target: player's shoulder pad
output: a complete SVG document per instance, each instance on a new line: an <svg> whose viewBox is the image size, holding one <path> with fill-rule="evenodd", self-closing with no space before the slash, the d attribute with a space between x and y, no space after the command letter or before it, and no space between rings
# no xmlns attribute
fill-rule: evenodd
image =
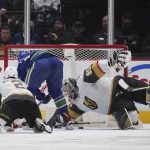
<svg viewBox="0 0 150 150"><path fill-rule="evenodd" d="M90 67L85 70L84 71L83 79L85 81L83 82L92 83L96 82L99 78L95 73L92 68L92 64Z"/></svg>

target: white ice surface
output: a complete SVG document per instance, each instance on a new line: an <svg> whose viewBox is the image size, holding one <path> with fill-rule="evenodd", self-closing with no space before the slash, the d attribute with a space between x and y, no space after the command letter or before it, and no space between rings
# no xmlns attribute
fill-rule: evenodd
<svg viewBox="0 0 150 150"><path fill-rule="evenodd" d="M76 129L72 131L67 131L63 129L54 129L53 133L51 134L44 133L40 134L35 134L31 131L24 131L20 129L16 130L15 133L0 133L0 150L150 150L150 125L146 125L143 129L139 130L126 130L122 131L115 128L111 128L91 129Z"/></svg>

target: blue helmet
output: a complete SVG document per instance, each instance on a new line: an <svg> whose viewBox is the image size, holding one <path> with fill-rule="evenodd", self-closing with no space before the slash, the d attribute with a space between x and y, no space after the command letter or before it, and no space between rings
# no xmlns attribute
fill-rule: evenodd
<svg viewBox="0 0 150 150"><path fill-rule="evenodd" d="M30 53L26 51L20 51L18 55L18 61L20 61L26 57L30 55Z"/></svg>

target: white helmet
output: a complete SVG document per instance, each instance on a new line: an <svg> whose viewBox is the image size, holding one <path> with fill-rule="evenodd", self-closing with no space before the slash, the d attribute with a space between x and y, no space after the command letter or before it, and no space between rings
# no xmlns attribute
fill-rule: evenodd
<svg viewBox="0 0 150 150"><path fill-rule="evenodd" d="M8 67L5 69L4 76L5 79L13 77L13 78L17 78L18 75L16 67L9 66L11 67Z"/></svg>

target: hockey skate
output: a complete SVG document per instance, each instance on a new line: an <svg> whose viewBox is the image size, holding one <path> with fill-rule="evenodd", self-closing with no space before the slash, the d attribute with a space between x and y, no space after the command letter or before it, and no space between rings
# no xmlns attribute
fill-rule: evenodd
<svg viewBox="0 0 150 150"><path fill-rule="evenodd" d="M47 123L49 125L54 127L55 128L62 128L63 126L63 119L62 118L56 110L55 113L53 115Z"/></svg>
<svg viewBox="0 0 150 150"><path fill-rule="evenodd" d="M52 133L53 130L52 130L51 126L48 125L44 123L42 119L38 118L36 118L35 123L36 121L37 128L41 130L42 131L46 131L48 133Z"/></svg>

